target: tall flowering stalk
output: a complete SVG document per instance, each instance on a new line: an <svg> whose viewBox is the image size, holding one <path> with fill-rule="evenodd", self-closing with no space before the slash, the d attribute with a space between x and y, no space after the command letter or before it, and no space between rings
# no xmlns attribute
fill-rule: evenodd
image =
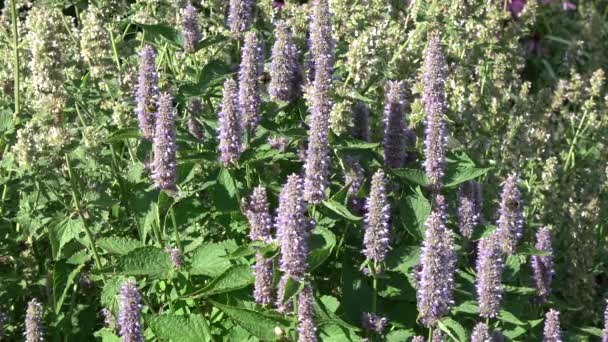
<svg viewBox="0 0 608 342"><path fill-rule="evenodd" d="M474 328L473 332L471 336L471 342L492 342L493 340L488 327L485 323L484 323L479 322Z"/></svg>
<svg viewBox="0 0 608 342"><path fill-rule="evenodd" d="M435 207L425 223L426 229L420 260L421 260L422 269L419 274L420 279L417 291L418 309L423 324L428 327L433 326L441 317L447 313L453 304L453 293L455 282L455 275L457 258L453 238L453 233L446 228L446 206L444 196L436 195Z"/></svg>
<svg viewBox="0 0 608 342"><path fill-rule="evenodd" d="M559 318L559 312L555 310L551 309L545 314L545 323L543 331L543 342L562 342L560 323Z"/></svg>
<svg viewBox="0 0 608 342"><path fill-rule="evenodd" d="M195 51L198 44L202 37L201 32L200 26L198 22L198 13L195 7L190 4L189 3L183 11L182 22L182 34L184 38L184 50L191 53Z"/></svg>
<svg viewBox="0 0 608 342"><path fill-rule="evenodd" d="M446 162L447 127L444 119L447 109L447 104L445 90L446 71L447 69L446 62L439 35L432 35L430 39L425 53L424 68L424 84L423 99L425 111L425 139L424 146L425 158L424 167L432 190L438 192L443 186L442 180L445 172Z"/></svg>
<svg viewBox="0 0 608 342"><path fill-rule="evenodd" d="M203 106L200 98L193 98L189 101L187 112L188 110L188 119L187 124L188 132L195 138L200 141L204 140L205 136L204 130L201 124L197 121L196 117L200 115L203 110Z"/></svg>
<svg viewBox="0 0 608 342"><path fill-rule="evenodd" d="M132 280L128 280L122 284L120 291L118 321L119 331L122 342L144 342L141 321L141 297L138 291L136 283Z"/></svg>
<svg viewBox="0 0 608 342"><path fill-rule="evenodd" d="M272 219L269 213L269 208L266 191L264 187L260 186L255 188L253 192L245 206L245 214L248 219L250 226L250 232L249 236L252 241L262 241L268 244L272 239ZM255 278L254 285L254 298L257 303L264 305L272 304L273 298L273 266L272 259L266 259L260 251L256 255L256 263L254 267L254 274Z"/></svg>
<svg viewBox="0 0 608 342"><path fill-rule="evenodd" d="M102 79L112 75L112 73L116 71L111 52L112 50L110 35L104 23L102 11L94 6L90 6L81 16L82 24L80 39L81 55L88 64L91 76L98 79Z"/></svg>
<svg viewBox="0 0 608 342"><path fill-rule="evenodd" d="M237 89L237 83L232 79L227 79L224 84L222 107L219 115L219 140L220 160L225 167L234 166L238 160L242 152L242 140L243 130L241 113L239 109Z"/></svg>
<svg viewBox="0 0 608 342"><path fill-rule="evenodd" d="M389 250L390 230L389 224L390 216L390 206L387 199L385 174L382 170L378 170L372 178L370 194L366 203L365 227L364 242L363 240L364 248L363 253L367 258L376 263L380 263L384 261Z"/></svg>
<svg viewBox="0 0 608 342"><path fill-rule="evenodd" d="M143 138L150 141L154 138L155 120L157 109L157 102L159 93L158 82L158 75L155 66L156 53L153 47L146 45L140 53L140 60L139 75L136 93L136 112Z"/></svg>
<svg viewBox="0 0 608 342"><path fill-rule="evenodd" d="M263 66L264 54L255 32L249 32L245 34L244 44L241 53L242 53L239 74L239 102L242 118L244 121L244 125L248 128L250 132L254 132L260 120L260 109L261 101L259 80L263 72Z"/></svg>
<svg viewBox="0 0 608 342"><path fill-rule="evenodd" d="M229 28L234 38L240 38L244 32L248 30L253 20L253 13L256 1L254 0L230 0L229 4L228 23Z"/></svg>
<svg viewBox="0 0 608 342"><path fill-rule="evenodd" d="M404 82L388 81L384 113L384 136L383 140L384 156L385 165L390 168L399 168L404 166L406 155L407 141L406 106L404 88Z"/></svg>
<svg viewBox="0 0 608 342"><path fill-rule="evenodd" d="M523 227L524 223L521 193L518 187L519 178L513 174L508 177L503 186L501 196L501 200L499 208L499 218L497 224L497 231L503 251L508 254L513 254L519 241L523 234Z"/></svg>
<svg viewBox="0 0 608 342"><path fill-rule="evenodd" d="M603 333L602 342L608 342L608 301L605 303L607 304L606 307L604 314L604 328Z"/></svg>
<svg viewBox="0 0 608 342"><path fill-rule="evenodd" d="M458 199L458 219L459 229L462 236L468 239L472 237L476 227L481 223L482 215L482 194L481 185L477 182L473 181L469 181L464 183L459 187L457 195Z"/></svg>
<svg viewBox="0 0 608 342"><path fill-rule="evenodd" d="M369 141L369 121L370 111L369 106L362 102L356 102L353 107L353 126L351 130L351 135L355 138L365 141Z"/></svg>
<svg viewBox="0 0 608 342"><path fill-rule="evenodd" d="M538 298L542 304L546 302L551 292L551 285L554 272L553 257L553 251L551 241L551 233L547 227L542 227L536 234L536 241L535 248L548 254L544 256L533 255L531 258L531 262L533 270L533 278L537 292Z"/></svg>
<svg viewBox="0 0 608 342"><path fill-rule="evenodd" d="M356 197L362 186L365 181L365 171L360 162L360 161L355 158L351 157L347 157L345 161L345 165L346 169L345 174L345 185L350 185L347 192L348 202L350 209L357 213L361 213L363 209L364 205L363 201Z"/></svg>
<svg viewBox="0 0 608 342"><path fill-rule="evenodd" d="M491 235L480 240L478 246L478 257L476 265L476 271L477 275L476 282L476 287L480 317L493 318L498 315L503 294L503 288L501 283L504 266L503 256L496 233Z"/></svg>
<svg viewBox="0 0 608 342"><path fill-rule="evenodd" d="M152 177L157 188L171 192L176 191L177 173L177 161L176 156L177 152L175 122L175 112L173 106L173 97L168 93L164 93L160 95L158 102L158 114L156 120L156 125L153 144L154 146L154 160L151 166L152 170Z"/></svg>
<svg viewBox="0 0 608 342"><path fill-rule="evenodd" d="M26 342L40 342L44 341L44 327L42 322L43 316L42 305L35 298L28 302L26 313L25 324L25 331L24 336Z"/></svg>
<svg viewBox="0 0 608 342"><path fill-rule="evenodd" d="M181 269L183 266L183 262L184 262L182 253L179 248L172 247L168 247L164 250L169 256L171 260L173 267L177 269Z"/></svg>
<svg viewBox="0 0 608 342"><path fill-rule="evenodd" d="M317 342L316 329L317 331L314 321L313 313L314 305L314 301L312 289L310 285L306 285L299 294L298 299L298 309L297 307L298 323L297 329L298 331L298 342Z"/></svg>
<svg viewBox="0 0 608 342"><path fill-rule="evenodd" d="M299 69L298 54L298 50L293 40L291 31L285 22L280 21L277 25L274 31L275 37L275 42L272 49L272 54L270 70L270 74L269 93L272 99L288 102L292 100L300 94L301 73Z"/></svg>
<svg viewBox="0 0 608 342"><path fill-rule="evenodd" d="M325 191L328 182L329 164L328 136L329 132L329 120L333 105L329 92L331 85L331 79L333 71L334 43L331 33L331 16L327 0L316 0L314 6L310 30L311 34L310 42L315 71L315 77L310 95L311 103L311 122L308 134L308 145L306 159L304 167L305 172L304 183L304 194L306 201L315 204L320 203L325 197Z"/></svg>

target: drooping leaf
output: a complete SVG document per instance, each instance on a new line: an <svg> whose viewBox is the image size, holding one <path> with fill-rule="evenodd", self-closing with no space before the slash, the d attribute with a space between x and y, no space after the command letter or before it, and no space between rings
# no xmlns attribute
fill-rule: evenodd
<svg viewBox="0 0 608 342"><path fill-rule="evenodd" d="M124 255L138 248L144 247L144 244L137 240L125 237L105 237L97 240L96 242L98 246L112 254Z"/></svg>
<svg viewBox="0 0 608 342"><path fill-rule="evenodd" d="M209 284L202 289L195 292L187 296L188 298L207 297L218 294L238 290L253 284L254 280L252 269L249 265L235 265L219 276L211 281Z"/></svg>
<svg viewBox="0 0 608 342"><path fill-rule="evenodd" d="M358 217L354 215L343 205L335 201L331 200L327 200L322 202L324 206L331 210L342 217L352 221L358 221L362 219L361 217Z"/></svg>

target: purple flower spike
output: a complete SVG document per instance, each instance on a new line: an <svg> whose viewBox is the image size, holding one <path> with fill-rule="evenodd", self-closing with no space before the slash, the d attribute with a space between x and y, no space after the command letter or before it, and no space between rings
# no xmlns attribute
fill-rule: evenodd
<svg viewBox="0 0 608 342"><path fill-rule="evenodd" d="M114 332L116 328L117 324L117 323L114 316L110 310L106 308L101 309L101 313L104 319L104 323L105 327L113 331Z"/></svg>
<svg viewBox="0 0 608 342"><path fill-rule="evenodd" d="M203 111L203 106L200 98L192 98L188 105L188 118L187 127L190 134L195 138L200 141L204 140L205 136L203 127L201 125L197 120L196 117L200 115Z"/></svg>
<svg viewBox="0 0 608 342"><path fill-rule="evenodd" d="M301 178L295 174L289 175L287 181L282 190L279 199L279 206L276 220L277 236L280 246L281 253L280 260L280 270L293 279L298 281L302 280L308 267L307 258L309 250L308 239L312 226L311 222L307 219L306 214L307 207L303 199L303 191Z"/></svg>
<svg viewBox="0 0 608 342"><path fill-rule="evenodd" d="M277 306L277 311L284 314L288 314L292 313L294 309L292 300L288 300L283 303L283 299L285 294L286 284L289 277L287 275L283 275L280 280L278 286L277 297L276 308Z"/></svg>
<svg viewBox="0 0 608 342"><path fill-rule="evenodd" d="M384 135L383 144L385 165L390 168L398 168L403 167L406 159L406 149L408 129L406 121L406 106L403 82L388 81L386 99L384 113Z"/></svg>
<svg viewBox="0 0 608 342"><path fill-rule="evenodd" d="M351 157L347 157L345 161L346 170L345 175L345 185L351 185L348 189L347 193L349 208L358 214L362 214L364 207L364 200L356 197L362 186L365 181L365 171L358 160Z"/></svg>
<svg viewBox="0 0 608 342"><path fill-rule="evenodd" d="M484 323L479 322L474 328L473 332L471 336L471 342L493 342L493 339L490 333L488 326Z"/></svg>
<svg viewBox="0 0 608 342"><path fill-rule="evenodd" d="M270 69L270 74L269 93L272 99L286 102L290 102L295 98L300 95L301 77L300 69L298 59L298 50L293 40L291 31L287 25L283 22L279 22L276 27L275 31L275 42L272 49L272 59Z"/></svg>
<svg viewBox="0 0 608 342"><path fill-rule="evenodd" d="M434 332L433 330L432 342L444 342L445 340L445 339L441 331L439 330L435 330Z"/></svg>
<svg viewBox="0 0 608 342"><path fill-rule="evenodd" d="M150 141L154 138L155 119L157 108L157 100L159 92L158 85L158 75L155 68L156 51L151 46L146 45L140 53L140 63L138 83L136 89L136 112L143 138Z"/></svg>
<svg viewBox="0 0 608 342"><path fill-rule="evenodd" d="M254 189L245 206L245 213L250 225L250 231L249 236L252 241L260 240L266 243L270 243L272 239L272 218L269 212L269 207L266 190L263 186L259 186Z"/></svg>
<svg viewBox="0 0 608 342"><path fill-rule="evenodd" d="M353 107L353 126L351 131L351 135L355 138L365 141L369 141L369 121L370 111L369 106L362 102L357 102Z"/></svg>
<svg viewBox="0 0 608 342"><path fill-rule="evenodd" d="M458 220L460 232L462 236L468 239L472 237L476 227L481 223L482 213L482 194L481 185L477 182L473 181L469 181L464 183L460 186L457 194L458 200Z"/></svg>
<svg viewBox="0 0 608 342"><path fill-rule="evenodd" d="M551 233L547 227L543 227L537 232L535 248L549 254L545 256L541 256L533 255L531 258L531 262L533 270L533 275L535 286L537 290L538 298L542 304L546 302L551 292L551 285L554 272L553 257L553 252L551 240Z"/></svg>
<svg viewBox="0 0 608 342"><path fill-rule="evenodd" d="M244 44L241 53L242 53L239 74L239 103L242 117L245 126L253 133L260 121L260 110L261 102L259 81L263 72L264 53L256 35L253 31L245 34Z"/></svg>
<svg viewBox="0 0 608 342"><path fill-rule="evenodd" d="M477 275L476 282L476 287L479 306L479 312L481 317L488 318L495 318L498 314L503 294L503 288L501 283L504 264L502 251L495 233L490 236L481 239L478 244L478 257L476 265L476 271Z"/></svg>
<svg viewBox="0 0 608 342"><path fill-rule="evenodd" d="M240 38L243 32L247 31L251 25L253 18L253 12L255 5L255 0L230 0L229 5L228 21L228 25L232 34L236 38Z"/></svg>
<svg viewBox="0 0 608 342"><path fill-rule="evenodd" d="M315 0L313 3L312 16L310 28L310 46L315 72L315 80L319 80L323 82L328 82L331 78L333 72L334 54L335 43L332 34L332 27L331 23L332 15L330 12L328 0Z"/></svg>
<svg viewBox="0 0 608 342"><path fill-rule="evenodd" d="M510 175L505 182L503 186L499 211L499 218L497 224L497 231L503 251L510 255L514 253L518 243L523 234L523 227L524 223L523 212L523 203L521 197L521 193L518 187L519 179L516 175Z"/></svg>
<svg viewBox="0 0 608 342"><path fill-rule="evenodd" d="M273 264L272 259L265 259L262 253L258 252L256 255L256 263L254 269L254 275L255 279L254 284L254 298L256 302L262 305L268 305L273 302Z"/></svg>
<svg viewBox="0 0 608 342"><path fill-rule="evenodd" d="M379 170L372 176L370 195L366 202L365 231L363 244L364 248L363 252L366 257L375 262L381 263L385 260L389 247L390 235L389 219L390 221L390 205L388 204L386 192L386 180L383 170Z"/></svg>
<svg viewBox="0 0 608 342"><path fill-rule="evenodd" d="M298 297L298 306L297 310L298 320L298 342L317 342L316 330L317 330L314 322L313 315L314 300L311 286L309 284L303 288Z"/></svg>
<svg viewBox="0 0 608 342"><path fill-rule="evenodd" d="M156 187L169 192L175 192L177 179L177 163L176 156L177 150L175 124L175 112L173 106L173 98L169 93L164 93L160 95L158 102L158 113L153 144L154 146L154 160L151 166L152 170L152 179L154 180Z"/></svg>
<svg viewBox="0 0 608 342"><path fill-rule="evenodd" d="M604 326L602 342L608 342L608 301L605 303L607 304L606 307L604 314Z"/></svg>
<svg viewBox="0 0 608 342"><path fill-rule="evenodd" d="M362 316L362 325L366 331L375 333L379 335L383 335L388 323L388 318L379 316L377 314L365 312Z"/></svg>
<svg viewBox="0 0 608 342"><path fill-rule="evenodd" d="M175 268L179 269L183 267L183 256L179 248L171 247L167 247L165 250L169 255L172 263Z"/></svg>
<svg viewBox="0 0 608 342"><path fill-rule="evenodd" d="M422 265L419 285L417 290L418 308L423 324L428 327L433 326L441 317L447 313L453 304L454 279L456 268L457 257L453 239L453 233L446 228L446 206L443 196L437 195L435 201L435 207L425 223L426 229L420 260Z"/></svg>
<svg viewBox="0 0 608 342"><path fill-rule="evenodd" d="M446 164L447 127L444 119L447 109L447 104L445 92L446 68L447 70L446 62L439 35L432 35L425 53L424 70L424 86L423 99L425 110L425 160L424 165L426 174L429 180L430 186L433 191L439 192L443 186L442 181L445 172Z"/></svg>
<svg viewBox="0 0 608 342"><path fill-rule="evenodd" d="M417 335L412 338L411 342L426 342L426 340L423 336Z"/></svg>
<svg viewBox="0 0 608 342"><path fill-rule="evenodd" d="M198 44L202 37L199 23L198 22L198 13L195 7L190 4L185 8L182 19L182 33L184 40L184 50L191 53L195 51Z"/></svg>
<svg viewBox="0 0 608 342"><path fill-rule="evenodd" d="M232 79L227 79L224 84L222 107L219 115L219 140L220 160L225 167L230 167L235 165L241 155L242 149L242 137L243 133L242 118L239 111L237 88L236 82Z"/></svg>
<svg viewBox="0 0 608 342"><path fill-rule="evenodd" d="M546 313L545 319L545 323L543 333L543 342L562 342L560 323L559 318L559 312L555 310L551 309Z"/></svg>
<svg viewBox="0 0 608 342"><path fill-rule="evenodd" d="M44 328L42 320L43 313L42 306L34 297L28 304L26 313L25 324L25 332L24 334L26 342L39 342L44 341Z"/></svg>
<svg viewBox="0 0 608 342"><path fill-rule="evenodd" d="M133 280L129 280L122 284L120 291L118 320L119 330L122 342L144 342L141 321L141 298L137 288L137 284Z"/></svg>

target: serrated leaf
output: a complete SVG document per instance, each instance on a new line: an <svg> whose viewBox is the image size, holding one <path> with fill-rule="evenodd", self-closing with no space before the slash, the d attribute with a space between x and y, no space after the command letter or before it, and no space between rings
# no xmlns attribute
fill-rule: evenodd
<svg viewBox="0 0 608 342"><path fill-rule="evenodd" d="M335 313L340 305L338 299L332 296L326 295L322 295L324 296L321 296L320 300L326 309L330 311L331 313Z"/></svg>
<svg viewBox="0 0 608 342"><path fill-rule="evenodd" d="M267 340L274 341L279 339L275 333L275 328L278 327L286 332L289 322L282 317L267 313L262 310L253 310L221 304L213 301L212 304L224 313L237 324L253 335L263 340Z"/></svg>
<svg viewBox="0 0 608 342"><path fill-rule="evenodd" d="M61 251L66 244L74 239L78 237L79 233L83 231L83 223L81 219L68 219L63 220L57 224L53 226L49 227L49 240L50 240L53 253L55 259L59 258L61 254Z"/></svg>
<svg viewBox="0 0 608 342"><path fill-rule="evenodd" d="M98 246L112 254L124 255L138 248L144 247L144 244L137 240L125 237L105 237L100 239L96 242Z"/></svg>
<svg viewBox="0 0 608 342"><path fill-rule="evenodd" d="M406 275L410 274L413 267L418 264L420 256L421 251L420 246L399 246L389 251L387 258L387 266L388 270L401 272Z"/></svg>
<svg viewBox="0 0 608 342"><path fill-rule="evenodd" d="M121 342L121 338L114 333L115 332L108 328L104 328L94 333L95 338L96 337L101 338L101 342Z"/></svg>
<svg viewBox="0 0 608 342"><path fill-rule="evenodd" d="M400 342L407 341L407 340L415 335L414 331L407 329L409 330L397 330L389 332L386 336L386 341L389 342Z"/></svg>
<svg viewBox="0 0 608 342"><path fill-rule="evenodd" d="M394 175L401 179L406 180L411 183L422 186L428 186L428 179L426 175L422 170L414 169L395 169L391 171Z"/></svg>
<svg viewBox="0 0 608 342"><path fill-rule="evenodd" d="M206 329L207 325L205 319L202 315L196 315L186 316L180 315L167 314L163 315L158 315L151 318L149 323L150 327L156 336L160 339L175 342L206 341L210 341L210 332Z"/></svg>
<svg viewBox="0 0 608 342"><path fill-rule="evenodd" d="M311 234L310 245L311 251L308 258L309 269L312 271L318 267L328 258L336 244L336 238L334 234L328 229L323 227L317 226L312 235Z"/></svg>
<svg viewBox="0 0 608 342"><path fill-rule="evenodd" d="M463 342L468 342L467 334L464 328L461 324L454 320L450 318L445 318L440 321L438 321L438 325L442 331L444 331L449 336L456 341Z"/></svg>
<svg viewBox="0 0 608 342"><path fill-rule="evenodd" d="M331 200L327 200L322 202L324 206L331 210L335 213L349 220L354 221L358 221L362 219L361 217L358 217L354 215L343 205L335 201Z"/></svg>
<svg viewBox="0 0 608 342"><path fill-rule="evenodd" d="M126 179L131 183L135 183L135 184L143 181L144 177L143 178L145 169L143 164L141 163L133 163L135 164L130 164L127 171L127 175Z"/></svg>
<svg viewBox="0 0 608 342"><path fill-rule="evenodd" d="M404 219L404 224L406 225L406 229L418 236L423 236L425 222L431 212L431 204L422 193L421 189L417 188L414 194L410 194L406 196L402 206L402 215Z"/></svg>
<svg viewBox="0 0 608 342"><path fill-rule="evenodd" d="M230 268L225 272L213 280L206 286L202 289L195 292L187 296L188 298L207 297L218 294L238 290L253 284L254 278L252 268L248 265L237 265Z"/></svg>
<svg viewBox="0 0 608 342"><path fill-rule="evenodd" d="M226 258L227 254L225 247L216 243L205 243L198 247L193 254L190 269L190 273L194 275L204 275L212 277L218 276L226 271L231 265L230 261Z"/></svg>
<svg viewBox="0 0 608 342"><path fill-rule="evenodd" d="M466 154L462 153L450 157L448 161L444 183L446 187L454 187L464 182L478 178L486 174L492 168L483 168L477 167L471 159Z"/></svg>
<svg viewBox="0 0 608 342"><path fill-rule="evenodd" d="M319 327L319 335L321 341L334 342L350 342L359 341L358 337L348 329L336 323L330 321L330 322L324 324Z"/></svg>
<svg viewBox="0 0 608 342"><path fill-rule="evenodd" d="M123 275L144 276L148 276L153 278L164 279L170 278L173 273L173 266L170 257L166 252L159 248L151 246L138 248L121 257L118 262L118 272Z"/></svg>

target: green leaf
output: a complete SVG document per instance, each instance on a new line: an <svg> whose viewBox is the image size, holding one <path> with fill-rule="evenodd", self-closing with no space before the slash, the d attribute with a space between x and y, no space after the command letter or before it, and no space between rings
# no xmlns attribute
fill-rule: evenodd
<svg viewBox="0 0 608 342"><path fill-rule="evenodd" d="M152 316L149 322L150 327L156 336L162 340L177 342L204 341L209 341L211 338L205 319L202 315L194 315L188 316L169 314Z"/></svg>
<svg viewBox="0 0 608 342"><path fill-rule="evenodd" d="M183 44L183 37L181 33L175 29L167 25L159 24L150 25L134 22L133 24L142 28L146 32L146 36L158 37L162 37L164 38L176 46L181 47Z"/></svg>
<svg viewBox="0 0 608 342"><path fill-rule="evenodd" d="M254 280L252 269L249 265L237 265L232 267L222 274L213 280L206 286L202 289L198 290L187 296L188 298L207 297L222 293L238 290L253 284Z"/></svg>
<svg viewBox="0 0 608 342"><path fill-rule="evenodd" d="M114 333L115 332L108 328L104 328L94 333L95 338L96 337L101 338L101 342L121 342L121 338Z"/></svg>
<svg viewBox="0 0 608 342"><path fill-rule="evenodd" d="M322 202L324 205L326 207L342 217L352 221L358 221L362 219L361 217L358 217L354 215L343 205L335 201L331 200L327 200Z"/></svg>
<svg viewBox="0 0 608 342"><path fill-rule="evenodd" d="M335 313L340 305L338 299L332 296L327 295L323 295L320 299L324 307L332 313Z"/></svg>
<svg viewBox="0 0 608 342"><path fill-rule="evenodd" d="M311 252L308 257L309 268L311 271L315 269L321 265L330 255L332 251L336 244L336 237L329 229L319 226L318 225L311 236L310 243Z"/></svg>
<svg viewBox="0 0 608 342"><path fill-rule="evenodd" d="M72 287L74 280L81 270L85 265L85 264L78 265L77 267L73 267L67 264L62 261L56 263L53 272L53 296L55 308L54 309L56 315L61 311L61 308L68 292Z"/></svg>
<svg viewBox="0 0 608 342"><path fill-rule="evenodd" d="M418 187L414 194L407 195L402 203L402 207L401 207L403 222L406 226L405 228L409 231L420 237L423 236L425 222L431 212L431 204L424 196L420 188Z"/></svg>
<svg viewBox="0 0 608 342"><path fill-rule="evenodd" d="M388 270L393 271L397 271L407 275L411 274L411 271L415 265L417 265L419 261L421 251L420 246L400 246L389 251L387 258L387 266Z"/></svg>
<svg viewBox="0 0 608 342"><path fill-rule="evenodd" d="M598 337L602 337L602 330L598 328L594 327L582 327L577 329L589 335L595 336Z"/></svg>
<svg viewBox="0 0 608 342"><path fill-rule="evenodd" d="M263 310L253 310L221 304L212 300L212 304L224 313L237 324L253 335L263 340L267 340L274 341L279 339L275 334L275 328L278 327L285 331L286 331L289 324L287 320L279 316L266 312Z"/></svg>
<svg viewBox="0 0 608 342"><path fill-rule="evenodd" d="M225 247L217 243L205 243L198 247L193 254L191 264L190 273L194 275L204 275L212 277L218 276L226 271L231 265L230 261L226 258L227 254Z"/></svg>
<svg viewBox="0 0 608 342"><path fill-rule="evenodd" d="M440 329L453 339L460 342L468 342L467 334L465 330L461 324L454 320L450 318L445 318L438 322Z"/></svg>
<svg viewBox="0 0 608 342"><path fill-rule="evenodd" d="M453 308L454 313L455 312L461 312L473 314L478 314L479 312L478 305L477 307L476 302L472 301L466 301Z"/></svg>
<svg viewBox="0 0 608 342"><path fill-rule="evenodd" d="M153 278L164 279L170 278L173 273L173 266L170 257L166 252L159 248L151 246L147 246L133 250L119 259L118 264L118 272L123 275L144 276L148 276Z"/></svg>
<svg viewBox="0 0 608 342"><path fill-rule="evenodd" d="M473 235L472 238L473 241L477 241L489 236L495 232L497 228L495 225L488 224L480 228L479 225L475 230Z"/></svg>
<svg viewBox="0 0 608 342"><path fill-rule="evenodd" d="M281 298L281 302L283 303L287 302L301 291L304 287L304 283L301 283L295 280L290 277L288 277L285 285L285 289L283 298Z"/></svg>
<svg viewBox="0 0 608 342"><path fill-rule="evenodd" d="M330 321L329 323L323 324L319 327L319 336L321 341L334 342L350 342L359 341L359 338L352 332L348 329L336 323Z"/></svg>
<svg viewBox="0 0 608 342"><path fill-rule="evenodd" d="M96 242L98 246L112 254L124 255L138 248L144 247L144 244L137 240L125 237L105 237L100 239Z"/></svg>
<svg viewBox="0 0 608 342"><path fill-rule="evenodd" d="M55 261L60 257L61 251L66 244L74 239L78 237L79 233L83 231L84 227L83 223L81 219L72 219L66 218L56 225L49 227L49 239L50 241Z"/></svg>
<svg viewBox="0 0 608 342"><path fill-rule="evenodd" d="M428 179L426 175L422 170L414 169L395 169L391 172L399 178L406 180L414 184L422 186L428 186Z"/></svg>
<svg viewBox="0 0 608 342"><path fill-rule="evenodd" d="M498 318L501 321L510 323L516 325L523 326L527 324L523 322L516 317L516 316L509 312L504 310L500 310Z"/></svg>
<svg viewBox="0 0 608 342"><path fill-rule="evenodd" d="M551 253L537 249L532 246L527 244L522 244L517 250L517 254L526 255L544 256L548 256L552 254Z"/></svg>
<svg viewBox="0 0 608 342"><path fill-rule="evenodd" d="M407 341L407 340L415 335L414 331L407 329L409 330L397 330L389 332L386 336L386 342L400 342Z"/></svg>
<svg viewBox="0 0 608 342"><path fill-rule="evenodd" d="M465 153L453 155L448 161L447 168L444 182L446 187L454 187L462 183L485 175L491 168L479 168L474 163Z"/></svg>
<svg viewBox="0 0 608 342"><path fill-rule="evenodd" d="M127 128L123 129L119 129L117 130L111 135L107 138L107 142L111 143L114 142L122 141L126 139L134 138L135 139L140 139L141 137L141 133L139 128Z"/></svg>

